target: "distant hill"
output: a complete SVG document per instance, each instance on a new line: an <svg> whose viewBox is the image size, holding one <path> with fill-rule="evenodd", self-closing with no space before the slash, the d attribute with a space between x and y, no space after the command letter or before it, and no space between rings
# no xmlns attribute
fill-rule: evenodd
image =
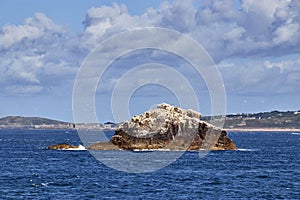
<svg viewBox="0 0 300 200"><path fill-rule="evenodd" d="M76 129L74 128L83 129L105 129L109 130L111 129L115 129L118 125L112 122L108 122L104 124L96 123L83 123L75 124L67 122L38 117L31 117L11 116L7 116L9 117L0 118L0 129Z"/></svg>
<svg viewBox="0 0 300 200"><path fill-rule="evenodd" d="M269 128L292 129L300 129L300 111L274 111L270 112L264 112L252 114L231 114L226 116L224 127L225 129L236 128L246 129L249 128ZM212 117L202 117L202 120L208 120Z"/></svg>
<svg viewBox="0 0 300 200"><path fill-rule="evenodd" d="M0 119L0 128L54 128L72 128L74 127L73 124L66 122L59 121L45 118L35 117L29 117L13 116L9 116Z"/></svg>

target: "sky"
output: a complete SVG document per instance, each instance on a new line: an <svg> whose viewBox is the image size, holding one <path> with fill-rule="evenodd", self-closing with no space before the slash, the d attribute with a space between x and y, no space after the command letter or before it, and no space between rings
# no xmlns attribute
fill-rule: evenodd
<svg viewBox="0 0 300 200"><path fill-rule="evenodd" d="M74 94L74 85L84 62L93 50L100 44L119 33L147 27L158 27L176 31L190 38L202 46L215 64L221 77L226 94L226 113L247 113L277 110L300 110L300 2L296 0L243 0L239 1L229 0L220 1L196 0L153 1L141 0L112 1L104 0L70 1L44 0L9 0L0 2L0 117L13 115L46 117L66 121L73 121L72 99ZM120 109L124 106L129 106L129 116L141 113L162 102L180 105L180 100L190 96L183 84L186 80L192 86L198 99L199 111L204 115L211 115L211 92L205 81L205 77L198 76L192 66L183 59L171 53L150 49L142 49L122 56L114 61L99 80L94 97L97 117L100 122L115 121L111 109L112 96L115 86L126 78L121 84L125 90L135 86L130 100L119 103ZM121 45L129 46L138 41L148 42L154 39L141 34L139 37L123 40ZM194 49L180 45L181 52L186 55L194 53ZM157 35L155 42L162 44L166 43L166 38L162 35ZM157 76L158 70L165 70L172 72L165 76ZM156 65L144 65L148 63L159 63L170 68ZM144 66L141 71L134 71L139 64ZM143 85L145 79L154 84ZM103 50L109 55L112 50L108 48ZM182 92L174 94L175 88ZM115 97L122 100L121 94ZM134 76L125 75L134 72ZM111 41L111 45L119 45ZM106 55L102 54L99 59Z"/></svg>

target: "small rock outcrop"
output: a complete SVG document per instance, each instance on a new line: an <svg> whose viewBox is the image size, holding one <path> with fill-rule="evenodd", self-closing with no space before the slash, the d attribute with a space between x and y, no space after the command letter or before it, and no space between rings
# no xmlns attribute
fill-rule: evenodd
<svg viewBox="0 0 300 200"><path fill-rule="evenodd" d="M164 103L159 105L158 105L156 109L150 110L140 115L132 117L131 121L124 122L116 131L110 141L115 146L120 149L132 150L145 149L154 150L159 149L182 150L198 150L202 149L211 150L235 150L236 146L232 140L227 136L227 132L206 122L200 120L201 114L192 110L187 110Z"/></svg>
<svg viewBox="0 0 300 200"><path fill-rule="evenodd" d="M62 144L59 144L48 146L48 149L61 150L73 149L77 149L80 147L78 146L71 145L64 143L60 143Z"/></svg>

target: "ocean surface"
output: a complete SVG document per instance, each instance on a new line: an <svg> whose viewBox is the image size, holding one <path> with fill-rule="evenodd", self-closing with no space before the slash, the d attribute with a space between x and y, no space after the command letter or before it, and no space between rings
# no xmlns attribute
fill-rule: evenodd
<svg viewBox="0 0 300 200"><path fill-rule="evenodd" d="M211 151L206 157L199 158L199 152L185 152L178 160L166 167L150 173L127 173L110 168L98 161L87 151L66 151L48 150L46 146L64 142L71 144L82 144L76 131L55 130L0 130L0 199L300 199L300 133L286 132L230 132L229 136L234 140L238 147L239 151ZM113 160L113 155L121 152L111 152Z"/></svg>

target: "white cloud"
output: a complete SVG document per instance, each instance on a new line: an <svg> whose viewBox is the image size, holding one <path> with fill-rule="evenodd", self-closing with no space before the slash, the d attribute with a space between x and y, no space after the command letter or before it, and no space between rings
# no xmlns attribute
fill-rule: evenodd
<svg viewBox="0 0 300 200"><path fill-rule="evenodd" d="M85 30L83 37L84 43L88 43L89 46L93 47L103 39L103 38L115 33L126 30L131 29L135 27L135 17L131 16L128 12L126 5L119 5L114 3L112 7L106 6L96 7L90 8L87 12L86 17L84 22Z"/></svg>
<svg viewBox="0 0 300 200"><path fill-rule="evenodd" d="M71 40L76 41L72 35L66 31L64 27L56 24L44 14L38 13L33 16L33 17L25 19L23 25L5 25L0 32L0 48L2 59L0 61L0 83L1 85L0 90L2 94L33 94L47 91L49 87L52 87L61 83L69 83L71 77L74 78L78 68L80 61L84 55L79 54L83 52L81 48L77 43L70 44ZM17 89L19 85L20 89Z"/></svg>
<svg viewBox="0 0 300 200"><path fill-rule="evenodd" d="M22 25L5 25L2 29L0 33L0 40L1 48L7 48L21 41L22 39L33 40L43 36L43 35L49 33L62 34L66 33L63 27L55 24L51 19L47 18L44 14L40 13L36 13L33 17L25 19L24 24Z"/></svg>
<svg viewBox="0 0 300 200"><path fill-rule="evenodd" d="M163 2L158 9L150 8L142 15L136 16L130 14L125 5L100 6L91 8L87 11L84 23L85 29L81 34L75 35L69 32L62 26L55 23L42 13L38 13L24 21L23 25L5 25L0 30L0 50L2 58L0 62L0 92L6 92L10 90L32 93L47 91L48 87L63 86L69 82L69 87L71 87L77 71L83 59L93 47L111 35L125 30L129 30L137 27L156 26L174 29L189 35L205 47L216 62L228 67L221 67L223 75L230 89L242 92L247 92L268 91L270 87L277 87L284 91L284 84L289 85L289 91L299 91L294 85L297 80L299 63L292 60L285 63L280 61L272 62L274 58L287 56L291 54L299 55L300 49L300 3L296 0L265 0L261 1L249 0L242 0L240 5L236 5L236 1L232 0L217 1L203 0L199 8L195 8L192 0L184 1L176 0L172 2ZM108 80L107 83L115 83L115 77L109 77L114 81ZM187 51L194 51L185 46L181 48ZM243 58L243 65L238 59ZM164 42L165 38L161 38L160 42ZM147 37L142 35L142 36L146 41ZM130 39L124 43L130 43ZM20 90L16 89L20 85Z"/></svg>
<svg viewBox="0 0 300 200"><path fill-rule="evenodd" d="M291 23L292 24L288 24L278 27L274 33L275 37L274 36L273 40L275 44L285 43L289 43L293 44L299 41L299 36L300 29L299 24Z"/></svg>
<svg viewBox="0 0 300 200"><path fill-rule="evenodd" d="M161 17L159 21L153 24L160 26L177 30L184 33L187 33L191 31L195 25L194 16L196 11L194 7L193 6L193 1L189 0L185 1L178 1L178 0L171 4L165 3L161 8L160 13Z"/></svg>
<svg viewBox="0 0 300 200"><path fill-rule="evenodd" d="M18 96L22 95L27 96L36 94L40 93L43 89L43 87L39 85L10 85L6 87L4 91L9 95L16 95Z"/></svg>
<svg viewBox="0 0 300 200"><path fill-rule="evenodd" d="M286 94L287 93L299 93L300 91L299 85L300 77L300 58L298 55L298 59L294 57L284 57L280 60L276 60L254 59L232 59L224 60L218 65L224 79L226 88L229 94L256 95Z"/></svg>
<svg viewBox="0 0 300 200"><path fill-rule="evenodd" d="M300 72L300 57L299 55L297 59L297 56L295 59L294 57L290 59L286 59L281 61L273 61L267 60L264 62L264 66L270 69L272 68L276 68L280 69L280 72L284 72L295 71L299 70Z"/></svg>

